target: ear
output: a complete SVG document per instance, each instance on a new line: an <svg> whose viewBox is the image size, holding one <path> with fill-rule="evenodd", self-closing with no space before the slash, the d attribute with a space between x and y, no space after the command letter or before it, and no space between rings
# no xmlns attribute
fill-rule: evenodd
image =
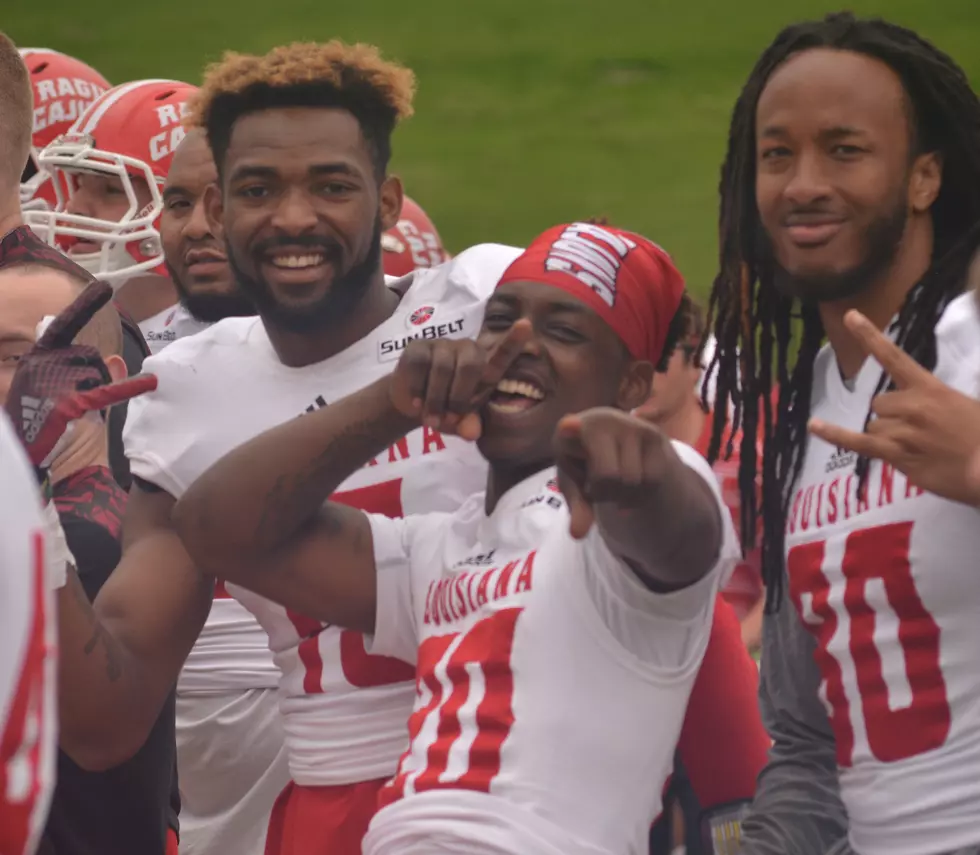
<svg viewBox="0 0 980 855"><path fill-rule="evenodd" d="M382 229L386 231L396 225L401 213L404 195L402 182L398 176L390 175L381 183L379 197L379 207Z"/></svg>
<svg viewBox="0 0 980 855"><path fill-rule="evenodd" d="M205 216L212 235L219 240L223 239L223 197L218 184L212 183L205 188L203 200Z"/></svg>
<svg viewBox="0 0 980 855"><path fill-rule="evenodd" d="M128 370L124 360L121 356L113 354L104 359L105 364L114 383L127 378L128 374Z"/></svg>
<svg viewBox="0 0 980 855"><path fill-rule="evenodd" d="M941 156L937 151L920 155L914 161L912 166L909 190L909 203L913 212L921 214L927 212L937 198L941 188L942 178L942 161Z"/></svg>
<svg viewBox="0 0 980 855"><path fill-rule="evenodd" d="M617 393L616 406L626 412L630 412L643 404L650 398L654 373L655 369L653 364L647 361L636 360L629 363L622 379Z"/></svg>

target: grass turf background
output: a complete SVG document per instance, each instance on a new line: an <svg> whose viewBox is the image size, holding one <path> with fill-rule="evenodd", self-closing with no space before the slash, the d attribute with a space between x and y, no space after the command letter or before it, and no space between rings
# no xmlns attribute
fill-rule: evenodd
<svg viewBox="0 0 980 855"><path fill-rule="evenodd" d="M521 243L556 222L599 215L656 239L674 255L694 292L705 294L716 268L717 182L733 103L755 59L783 24L837 8L815 0L485 0L346 0L169 0L159 3L121 0L5 4L0 25L19 45L55 47L90 62L114 83L145 77L171 77L199 83L203 66L227 49L254 52L291 40L325 40L335 37L372 42L416 71L419 84L415 116L395 133L393 169L403 176L407 189L430 213L452 251L486 240ZM861 14L880 14L918 30L960 61L975 85L980 79L980 0L851 0L850 7Z"/></svg>

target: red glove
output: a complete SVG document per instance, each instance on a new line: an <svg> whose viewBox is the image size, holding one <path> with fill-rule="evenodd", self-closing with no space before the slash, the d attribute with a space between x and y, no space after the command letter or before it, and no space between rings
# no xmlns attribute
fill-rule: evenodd
<svg viewBox="0 0 980 855"><path fill-rule="evenodd" d="M14 375L5 408L42 482L56 446L71 422L93 411L100 411L156 388L156 376L143 374L113 384L107 367L97 350L91 346L71 344L76 335L112 297L112 288L104 282L93 282L63 311L54 319L33 348L20 359Z"/></svg>

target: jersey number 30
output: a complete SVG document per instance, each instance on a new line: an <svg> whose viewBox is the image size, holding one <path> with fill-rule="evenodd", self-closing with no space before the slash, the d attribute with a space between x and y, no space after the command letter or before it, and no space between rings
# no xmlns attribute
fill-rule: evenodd
<svg viewBox="0 0 980 855"><path fill-rule="evenodd" d="M419 647L417 668L419 701L409 720L410 748L402 759L395 777L381 792L378 803L382 807L407 793L446 788L488 792L492 781L500 771L502 747L514 722L513 702L514 680L511 662L515 631L522 608L507 608L479 621L465 633L451 633L425 639Z"/></svg>
<svg viewBox="0 0 980 855"><path fill-rule="evenodd" d="M852 709L855 699L860 703L868 751L879 762L896 762L943 746L949 732L951 716L945 681L940 664L940 629L921 601L912 576L909 556L912 522L905 522L853 531L846 540L840 571L844 578L843 596L832 597L832 586L824 570L828 558L823 540L792 547L787 556L790 591L796 607L818 642L815 657L823 678L836 740L838 765L851 767L855 751L855 724ZM910 698L905 705L894 704L889 692L897 689ZM887 617L889 608L897 619L897 645ZM844 682L857 687L858 699L848 697ZM885 603L880 594L869 603L869 583L874 583L874 592L883 591ZM847 652L841 648L846 637ZM857 753L866 753L862 744Z"/></svg>

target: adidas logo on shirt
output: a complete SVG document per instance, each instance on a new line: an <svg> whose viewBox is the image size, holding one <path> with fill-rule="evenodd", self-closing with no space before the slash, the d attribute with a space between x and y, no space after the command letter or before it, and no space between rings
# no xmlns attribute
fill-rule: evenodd
<svg viewBox="0 0 980 855"><path fill-rule="evenodd" d="M829 473L852 466L857 458L857 454L851 451L841 448L836 448L826 465L825 472Z"/></svg>

